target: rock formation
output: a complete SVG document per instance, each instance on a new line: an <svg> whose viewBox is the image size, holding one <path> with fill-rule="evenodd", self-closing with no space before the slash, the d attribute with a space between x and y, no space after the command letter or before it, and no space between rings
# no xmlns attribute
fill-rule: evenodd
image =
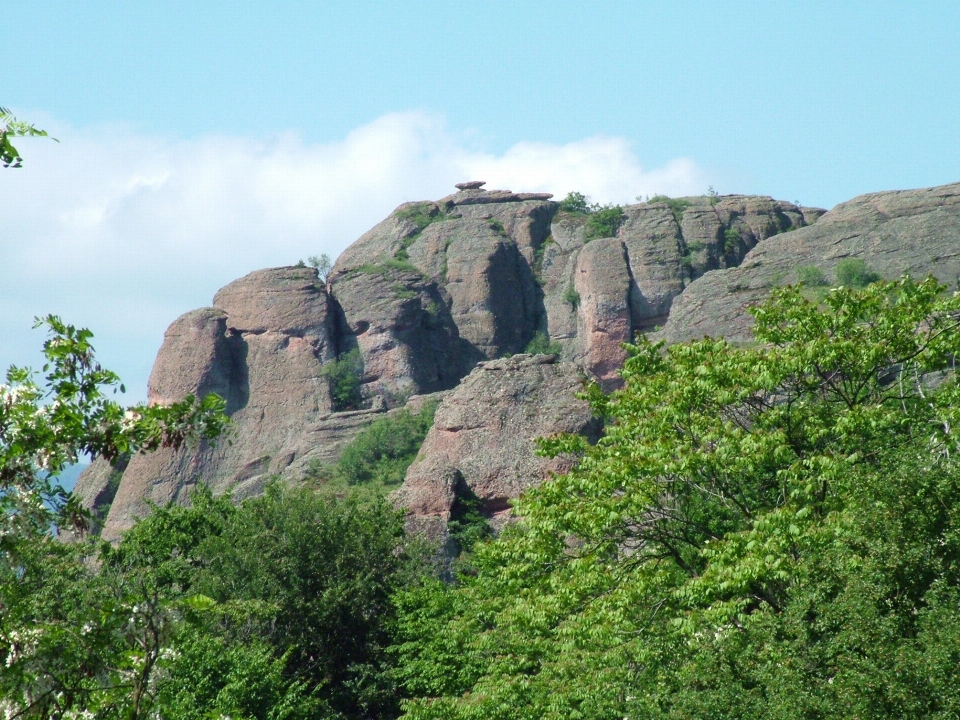
<svg viewBox="0 0 960 720"><path fill-rule="evenodd" d="M410 509L412 523L441 538L457 492L475 493L489 518L502 519L510 498L565 466L533 455L533 437L558 431L595 434L586 404L573 397L583 376L614 388L624 355L621 345L642 331L671 342L713 333L746 340L751 322L744 309L780 284L794 281L799 267L813 264L830 276L841 258L860 257L884 277L933 274L953 287L960 276L960 185L862 196L825 212L755 195L659 199L624 207L618 230L600 237L588 214L567 212L548 195L484 189L483 181L468 181L442 200L403 204L344 251L323 284L312 268L292 267L256 271L217 292L212 307L188 312L169 327L149 382L150 402L168 402L190 393L217 392L225 398L232 423L233 441L133 457L125 469L95 462L77 485L84 502L105 515L103 536L113 540L154 502L180 501L198 481L239 498L258 493L271 476L299 479L312 462L334 462L343 446L379 414L402 406L408 397L444 392L435 425L398 496ZM363 408L346 412L335 407L323 366L353 350L361 356ZM560 357L520 355L537 335L546 335Z"/></svg>
<svg viewBox="0 0 960 720"><path fill-rule="evenodd" d="M587 402L576 397L586 377L576 364L556 361L555 356L522 354L503 359L481 362L439 406L434 423L422 446L419 457L408 470L404 484L394 498L411 513L411 527L435 539L446 540L446 526L457 495L474 495L482 501L483 514L497 525L502 523L509 512L509 501L554 473L569 470L571 459L565 458L547 459L536 455L536 438L561 433L578 433L595 440L601 430Z"/></svg>
<svg viewBox="0 0 960 720"><path fill-rule="evenodd" d="M767 296L773 287L798 281L797 270L804 266L816 266L830 279L838 263L847 257L866 260L871 269L890 280L906 274L919 279L931 274L955 290L960 280L960 183L933 188L868 194L838 205L811 226L778 235L760 244L747 255L739 266L707 274L692 283L677 300L663 329L656 337L675 342L710 335L720 335L735 341L749 340L752 318L745 309Z"/></svg>

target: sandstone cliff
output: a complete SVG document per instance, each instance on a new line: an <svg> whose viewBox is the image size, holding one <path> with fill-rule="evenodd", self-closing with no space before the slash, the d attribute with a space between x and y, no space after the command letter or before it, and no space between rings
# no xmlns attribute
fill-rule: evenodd
<svg viewBox="0 0 960 720"><path fill-rule="evenodd" d="M953 286L960 274L960 186L866 195L826 212L764 197L736 196L659 199L625 207L617 232L606 238L589 232L589 216L564 211L546 195L484 189L473 181L439 201L404 204L342 253L324 284L310 267L258 270L218 291L211 306L182 315L168 329L150 380L150 402L165 402L189 393L221 393L233 422L232 442L132 458L125 469L93 465L77 487L86 504L105 513L104 537L114 539L154 502L180 501L198 481L239 498L258 493L271 476L297 480L312 462L334 462L343 446L374 418L404 404L407 397L447 391L431 431L398 496L410 509L414 522L440 536L458 488L478 496L491 519L501 518L510 498L564 465L533 456L533 437L559 431L595 434L587 406L572 396L584 377L613 387L624 353L620 345L643 331L673 341L714 333L744 340L750 327L745 308L777 284L794 281L798 266L817 265L828 275L843 257L861 257L885 277L931 272ZM337 412L322 367L354 349L362 359L361 389L366 410ZM519 355L539 335L552 341L560 357Z"/></svg>

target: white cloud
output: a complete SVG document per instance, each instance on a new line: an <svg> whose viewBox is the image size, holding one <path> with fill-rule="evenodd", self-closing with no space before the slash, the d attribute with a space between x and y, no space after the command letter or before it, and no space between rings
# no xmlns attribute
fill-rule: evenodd
<svg viewBox="0 0 960 720"><path fill-rule="evenodd" d="M411 112L385 115L330 144L308 144L292 133L269 138L205 137L189 141L139 135L125 128L97 127L78 129L45 123L62 142L25 140L18 147L26 158L23 169L0 171L0 363L36 363L41 337L28 331L34 315L53 313L95 330L103 362L127 379L132 401L145 396L146 377L166 326L180 313L209 303L218 287L257 268L287 264L323 251L334 256L403 201L442 197L460 180L485 179L489 188L553 192L558 198L575 189L601 202L632 202L635 195L699 193L706 187L703 173L691 159L677 159L660 168L644 171L628 141L614 137L591 137L563 145L519 142L501 155L472 151L434 114Z"/></svg>

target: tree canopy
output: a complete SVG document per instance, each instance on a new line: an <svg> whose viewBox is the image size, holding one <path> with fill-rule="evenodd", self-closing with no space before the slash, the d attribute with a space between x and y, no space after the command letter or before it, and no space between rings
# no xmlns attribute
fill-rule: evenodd
<svg viewBox="0 0 960 720"><path fill-rule="evenodd" d="M744 348L711 338L667 347L639 338L623 368L624 388L607 395L594 386L588 394L596 413L607 419L607 434L593 447L571 436L544 439L543 452L576 454L576 467L523 496L515 505L520 520L494 541L475 547L471 568L453 587L434 581L402 593L398 645L408 718L735 718L953 717L959 712L960 566L960 468L957 463L958 386L952 362L960 349L960 299L935 282L903 280L829 292L822 307L805 299L798 288L783 288L754 310L756 343Z"/></svg>
<svg viewBox="0 0 960 720"><path fill-rule="evenodd" d="M22 157L12 143L10 138L21 137L49 137L47 132L36 128L33 124L18 120L7 108L0 107L0 163L5 168L20 168L22 164ZM50 138L57 142L56 138Z"/></svg>

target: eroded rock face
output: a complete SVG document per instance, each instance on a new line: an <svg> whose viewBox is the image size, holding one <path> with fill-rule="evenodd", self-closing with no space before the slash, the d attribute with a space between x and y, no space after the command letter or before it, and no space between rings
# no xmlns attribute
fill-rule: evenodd
<svg viewBox="0 0 960 720"><path fill-rule="evenodd" d="M392 406L398 398L452 388L482 356L471 344L462 338L450 311L451 299L444 289L418 272L382 266L378 268L358 270L342 274L336 282L336 303L342 315L339 345L344 349L358 347L364 360L364 394L368 397L383 396Z"/></svg>
<svg viewBox="0 0 960 720"><path fill-rule="evenodd" d="M471 493L482 501L484 514L495 524L502 524L509 515L509 500L546 479L552 473L563 472L570 468L571 458L544 458L536 455L535 438L560 433L578 433L595 439L600 426L592 417L588 403L575 397L585 377L577 364L559 361L551 355L517 355L513 357L480 363L438 407L434 424L422 446L418 460L409 468L404 484L395 495L395 500L407 509L411 527L441 541L446 539L446 524L458 493Z"/></svg>
<svg viewBox="0 0 960 720"><path fill-rule="evenodd" d="M193 311L176 320L167 331L147 388L151 403L169 402L189 394L216 392L225 398L232 423L227 436L214 447L206 443L176 451L165 449L131 458L104 524L103 538L114 540L150 509L148 503L181 502L192 487L201 481L218 493L230 491L239 499L260 492L268 477L281 473L297 458L310 452L303 429L332 411L329 387L319 372L324 361L335 357L334 333L326 291L310 268L280 268L254 272L222 289L214 299L216 307Z"/></svg>
<svg viewBox="0 0 960 720"><path fill-rule="evenodd" d="M81 488L90 506L109 510L103 535L114 540L148 509L148 503L181 502L198 482L240 499L260 492L269 477L299 478L312 462L335 462L342 448L378 414L401 406L407 396L456 389L438 414L438 425L403 491L417 514L443 521L451 494L464 487L483 499L489 516L500 517L511 497L561 466L534 456L532 438L557 431L594 432L585 404L573 398L582 374L615 388L625 342L664 323L687 293L721 269L736 266L751 249L817 219L820 211L760 197L689 198L627 206L615 237L587 237L588 217L560 211L549 195L484 189L482 181L470 181L437 202L406 203L360 238L339 257L325 285L311 268L278 268L253 272L218 291L212 306L185 314L169 327L149 382L149 399L156 404L215 391L226 399L233 441L133 457L110 504L107 477L117 478L116 471L94 473ZM362 387L367 410L335 413L322 365L355 348L363 355ZM517 355L541 332L559 346L562 362Z"/></svg>
<svg viewBox="0 0 960 720"><path fill-rule="evenodd" d="M752 318L746 308L767 296L775 286L798 281L798 267L813 265L820 268L831 282L837 265L844 258L862 258L875 271L887 279L895 279L904 274L920 279L930 274L954 289L960 277L960 183L933 188L868 194L841 204L822 216L812 226L760 239L738 267L708 272L690 285L678 299L664 328L656 337L675 342L710 335L721 335L733 341L751 340ZM809 209L803 208L803 217L814 215Z"/></svg>

